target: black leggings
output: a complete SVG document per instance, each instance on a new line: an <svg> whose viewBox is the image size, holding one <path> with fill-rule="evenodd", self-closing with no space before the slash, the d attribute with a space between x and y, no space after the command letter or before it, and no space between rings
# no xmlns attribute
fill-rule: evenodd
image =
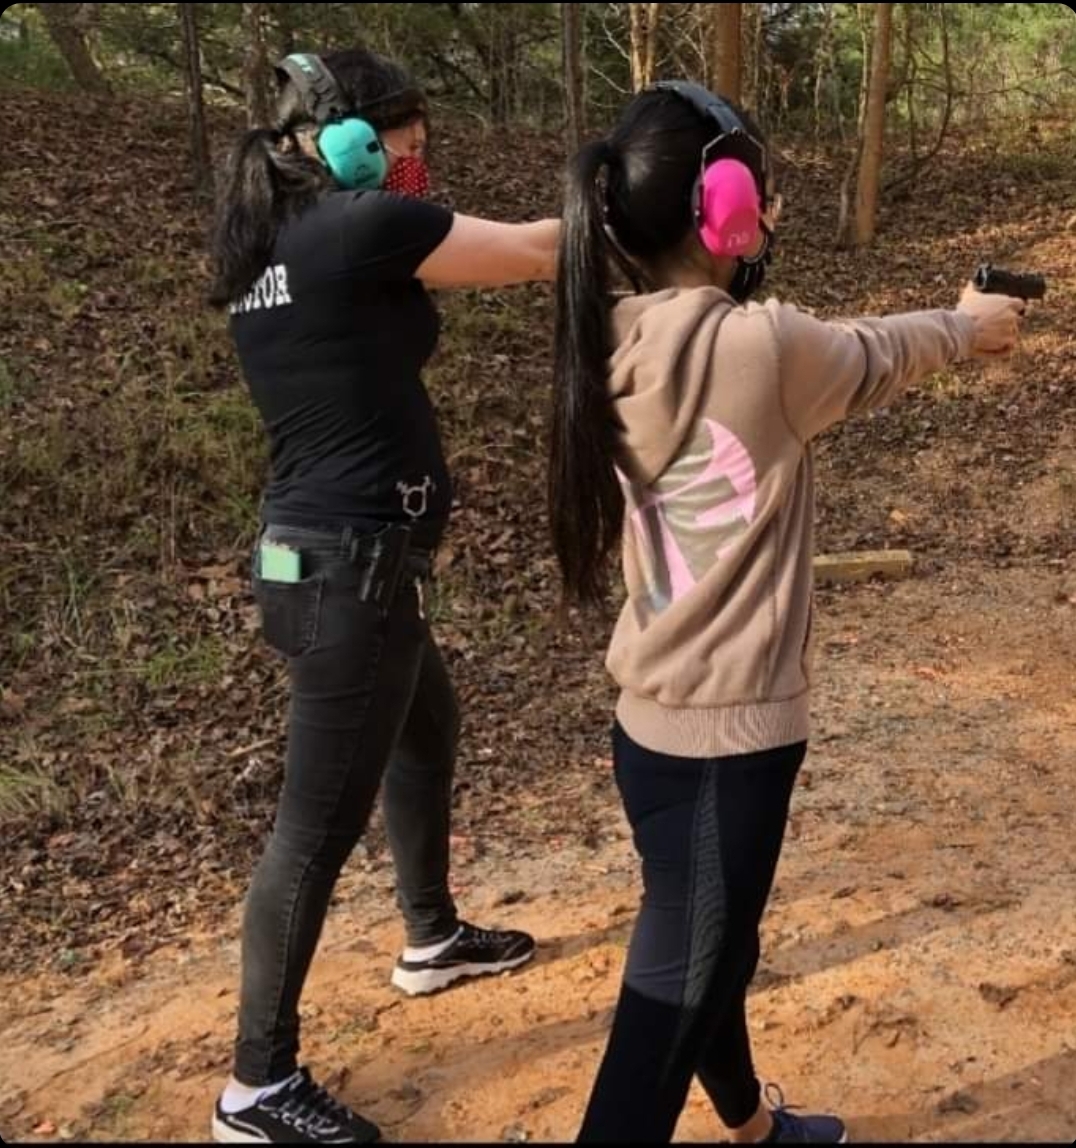
<svg viewBox="0 0 1076 1148"><path fill-rule="evenodd" d="M757 1112L761 1090L753 1066L745 1012L746 993L759 959L759 927L780 854L793 785L806 751L806 742L757 753L708 759L687 758L652 752L636 744L618 725L614 730L614 761L617 781L641 860L644 892L609 1039L578 1138L588 1142L670 1142L693 1076L697 1075L726 1127L743 1126Z"/></svg>

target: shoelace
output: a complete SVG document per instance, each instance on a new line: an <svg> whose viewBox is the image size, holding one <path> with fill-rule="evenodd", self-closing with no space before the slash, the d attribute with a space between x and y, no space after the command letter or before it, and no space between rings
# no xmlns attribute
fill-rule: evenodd
<svg viewBox="0 0 1076 1148"><path fill-rule="evenodd" d="M494 946L505 943L506 939L504 932L492 931L468 925L465 925L459 940L463 941L468 940L484 945Z"/></svg>
<svg viewBox="0 0 1076 1148"><path fill-rule="evenodd" d="M774 1110L783 1110L787 1108L782 1090L779 1085L773 1082L769 1082L765 1086L763 1095L766 1102L769 1107Z"/></svg>
<svg viewBox="0 0 1076 1148"><path fill-rule="evenodd" d="M775 1122L787 1131L794 1132L800 1140L807 1142L806 1130L802 1120L793 1113L793 1109L803 1107L795 1105L788 1105L785 1101L783 1092L778 1084L770 1082L766 1085L764 1091L764 1097Z"/></svg>
<svg viewBox="0 0 1076 1148"><path fill-rule="evenodd" d="M280 1103L276 1106L284 1123L295 1128L300 1132L328 1133L342 1127L352 1116L350 1108L334 1099L324 1088L313 1081L307 1069L302 1069L302 1079L280 1095Z"/></svg>

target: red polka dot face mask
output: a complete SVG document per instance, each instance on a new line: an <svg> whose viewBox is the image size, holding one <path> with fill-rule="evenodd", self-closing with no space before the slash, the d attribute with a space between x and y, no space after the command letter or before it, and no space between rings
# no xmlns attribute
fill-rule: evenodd
<svg viewBox="0 0 1076 1148"><path fill-rule="evenodd" d="M424 159L414 156L400 156L392 166L382 185L384 190L417 198L423 198L429 195L430 189L429 169Z"/></svg>

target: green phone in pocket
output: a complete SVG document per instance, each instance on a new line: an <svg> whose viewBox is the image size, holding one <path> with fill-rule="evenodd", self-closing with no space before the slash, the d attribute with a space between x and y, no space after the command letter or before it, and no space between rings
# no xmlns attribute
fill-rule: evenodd
<svg viewBox="0 0 1076 1148"><path fill-rule="evenodd" d="M301 579L302 573L300 552L290 547L271 542L263 542L260 547L260 563L259 576L264 581L284 583L298 583Z"/></svg>

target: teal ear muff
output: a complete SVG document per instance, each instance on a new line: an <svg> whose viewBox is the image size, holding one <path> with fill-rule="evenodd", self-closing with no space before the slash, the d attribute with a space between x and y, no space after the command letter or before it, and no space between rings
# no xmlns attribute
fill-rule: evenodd
<svg viewBox="0 0 1076 1148"><path fill-rule="evenodd" d="M377 133L369 123L361 118L351 117L335 123L326 124L319 133L317 141L318 150L336 181L347 189L375 189L381 186L388 169L387 157Z"/></svg>
<svg viewBox="0 0 1076 1148"><path fill-rule="evenodd" d="M319 128L317 142L319 153L333 177L343 187L350 190L379 189L387 173L388 161L377 133L370 123L355 114L329 69L319 57L311 53L293 53L282 60L277 66L278 75L283 79L291 79L301 92L310 115Z"/></svg>

